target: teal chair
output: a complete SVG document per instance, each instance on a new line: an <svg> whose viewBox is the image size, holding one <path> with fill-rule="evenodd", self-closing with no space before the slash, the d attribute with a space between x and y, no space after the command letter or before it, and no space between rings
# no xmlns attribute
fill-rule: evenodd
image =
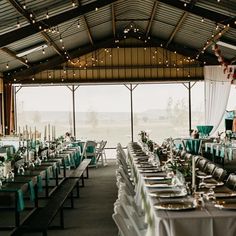
<svg viewBox="0 0 236 236"><path fill-rule="evenodd" d="M91 159L90 165L88 166L92 167L96 167L97 166L96 155L96 149L97 143L94 141L86 141L86 143L85 143L83 148L84 158L88 158Z"/></svg>

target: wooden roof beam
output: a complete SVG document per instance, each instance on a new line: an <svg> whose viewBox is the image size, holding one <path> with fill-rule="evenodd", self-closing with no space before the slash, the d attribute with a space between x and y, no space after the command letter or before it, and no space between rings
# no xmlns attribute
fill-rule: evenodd
<svg viewBox="0 0 236 236"><path fill-rule="evenodd" d="M54 16L52 16L48 19L45 19L37 22L33 25L28 25L7 33L0 35L0 48L19 40L20 40L36 33L37 33L39 28L42 27L41 31L42 30L51 27L56 26L62 23L78 17L85 14L95 10L95 8L100 8L108 5L117 1L119 0L98 0L93 2L92 2L72 9Z"/></svg>
<svg viewBox="0 0 236 236"><path fill-rule="evenodd" d="M151 14L150 19L147 26L145 35L146 35L147 38L150 32L151 28L155 15L158 4L158 1L155 1L153 6Z"/></svg>
<svg viewBox="0 0 236 236"><path fill-rule="evenodd" d="M59 84L63 85L68 84L77 84L75 85L82 84L110 84L137 83L141 84L156 83L179 83L195 81L203 81L205 77L201 76L197 76L199 77L190 77L192 78L185 77L181 77L175 78L171 77L159 78L154 77L150 78L141 78L143 77L135 78L120 78L122 77L116 78L101 78L97 79L89 78L83 79L79 78L67 79L62 80L61 78L43 79L35 79L33 80L29 78L25 77L22 78L18 81L10 81L13 83L21 83L27 85L37 85L48 84L52 85Z"/></svg>
<svg viewBox="0 0 236 236"><path fill-rule="evenodd" d="M180 19L179 20L177 24L171 34L168 40L165 45L167 48L168 46L172 41L174 37L179 30L187 16L188 16L188 12L184 12Z"/></svg>
<svg viewBox="0 0 236 236"><path fill-rule="evenodd" d="M31 76L45 70L54 68L54 67L59 65L67 61L68 60L64 57L58 56L54 56L52 57L47 59L47 61L40 63L22 71L21 72L21 68L19 68L19 71L14 70L5 72L4 74L6 78L12 78L10 77L17 78ZM113 47L112 45L115 44L114 39L109 37L97 42L92 45L90 44L68 51L71 60L73 59L94 51L100 48Z"/></svg>
<svg viewBox="0 0 236 236"><path fill-rule="evenodd" d="M35 25L36 20L32 16L31 18L31 14L33 16L33 14L34 13L29 12L22 7L16 0L8 0L12 5L21 15L25 17L32 26L36 26ZM52 46L55 51L61 56L64 56L62 51L61 50L54 42L46 33L42 31L38 28L35 27L36 31L40 32L41 34L47 42L48 44Z"/></svg>
<svg viewBox="0 0 236 236"><path fill-rule="evenodd" d="M87 20L85 16L82 16L82 18L85 24L87 33L89 40L92 45L94 44L94 40L93 40L89 25L88 24Z"/></svg>
<svg viewBox="0 0 236 236"><path fill-rule="evenodd" d="M13 51L5 47L4 47L2 48L1 49L1 50L17 60L22 64L28 67L29 67L29 65L24 58L16 56L16 52Z"/></svg>
<svg viewBox="0 0 236 236"><path fill-rule="evenodd" d="M116 38L116 22L115 9L115 5L113 4L111 5L112 13L112 29L114 38Z"/></svg>

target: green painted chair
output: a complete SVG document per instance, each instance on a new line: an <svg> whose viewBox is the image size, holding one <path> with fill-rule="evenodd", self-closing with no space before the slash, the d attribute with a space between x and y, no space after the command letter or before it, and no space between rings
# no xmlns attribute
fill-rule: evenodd
<svg viewBox="0 0 236 236"><path fill-rule="evenodd" d="M96 149L97 143L94 141L89 141L91 140L87 141L86 141L83 146L83 150L81 155L82 159L87 158L91 159L91 162L89 166L91 167L95 167L97 166L96 155Z"/></svg>

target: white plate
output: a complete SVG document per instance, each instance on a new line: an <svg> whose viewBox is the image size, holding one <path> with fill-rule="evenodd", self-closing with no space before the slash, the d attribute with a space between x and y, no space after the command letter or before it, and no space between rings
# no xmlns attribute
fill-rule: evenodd
<svg viewBox="0 0 236 236"><path fill-rule="evenodd" d="M198 206L192 201L184 200L186 201L167 201L160 203L154 205L154 206L156 209L165 210L177 211L186 210L192 210L196 208Z"/></svg>
<svg viewBox="0 0 236 236"><path fill-rule="evenodd" d="M151 184L147 184L149 183L145 184L146 187L153 188L172 188L176 186L168 184L163 183L157 184L159 183Z"/></svg>

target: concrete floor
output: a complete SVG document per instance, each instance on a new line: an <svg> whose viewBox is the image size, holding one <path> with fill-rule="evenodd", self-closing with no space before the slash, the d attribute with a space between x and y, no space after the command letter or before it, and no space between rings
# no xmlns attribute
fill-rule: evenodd
<svg viewBox="0 0 236 236"><path fill-rule="evenodd" d="M48 236L66 236L64 235L72 236L118 236L118 231L116 226L112 219L113 209L113 205L117 198L117 191L115 173L116 166L114 160L110 160L108 163L108 166L104 167L92 168L89 169L90 178L85 180L85 187L81 189L80 194L80 198L75 200L75 209L65 209L64 213L65 225L65 230L48 230ZM0 236L10 235L10 231L0 231ZM55 225L60 222L57 216L52 224ZM37 236L42 234L32 234L28 234Z"/></svg>

